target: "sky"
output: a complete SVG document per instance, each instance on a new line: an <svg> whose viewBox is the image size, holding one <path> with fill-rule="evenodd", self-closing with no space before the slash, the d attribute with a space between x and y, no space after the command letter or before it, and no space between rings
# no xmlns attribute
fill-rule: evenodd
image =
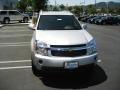
<svg viewBox="0 0 120 90"><path fill-rule="evenodd" d="M84 3L84 0L56 0L57 5L58 4L62 4L67 5L68 3L68 6L75 5L79 5ZM96 3L101 2L110 2L108 1L120 2L120 0L96 0ZM85 3L86 5L90 4L94 4L95 2L95 0L85 0ZM49 4L55 5L55 0L49 0Z"/></svg>

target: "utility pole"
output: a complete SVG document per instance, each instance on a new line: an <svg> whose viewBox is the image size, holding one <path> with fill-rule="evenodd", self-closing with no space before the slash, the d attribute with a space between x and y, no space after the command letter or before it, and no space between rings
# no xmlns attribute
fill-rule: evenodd
<svg viewBox="0 0 120 90"><path fill-rule="evenodd" d="M85 10L85 0L81 1L83 2L80 2L80 5L82 5L82 9L83 9L82 13L84 16Z"/></svg>
<svg viewBox="0 0 120 90"><path fill-rule="evenodd" d="M55 1L55 8L56 6L56 0Z"/></svg>
<svg viewBox="0 0 120 90"><path fill-rule="evenodd" d="M95 9L96 7L96 0L95 1Z"/></svg>
<svg viewBox="0 0 120 90"><path fill-rule="evenodd" d="M66 10L68 10L68 2L66 5Z"/></svg>
<svg viewBox="0 0 120 90"><path fill-rule="evenodd" d="M96 1L96 0L95 1L95 13L97 13Z"/></svg>
<svg viewBox="0 0 120 90"><path fill-rule="evenodd" d="M109 13L109 2L106 2L107 8L107 16Z"/></svg>
<svg viewBox="0 0 120 90"><path fill-rule="evenodd" d="M82 2L84 3L83 8L83 16L85 13L85 0Z"/></svg>

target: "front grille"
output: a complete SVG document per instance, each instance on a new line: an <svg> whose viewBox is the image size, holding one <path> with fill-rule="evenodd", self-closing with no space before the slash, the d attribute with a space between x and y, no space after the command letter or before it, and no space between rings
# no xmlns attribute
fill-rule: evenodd
<svg viewBox="0 0 120 90"><path fill-rule="evenodd" d="M74 57L86 55L87 51L86 49L82 49L84 50L80 50L68 51L56 51L58 50L54 51L51 51L52 56L56 56L65 57Z"/></svg>
<svg viewBox="0 0 120 90"><path fill-rule="evenodd" d="M76 45L52 45L49 47L54 48L70 48L83 47L87 45L85 44L80 44Z"/></svg>
<svg viewBox="0 0 120 90"><path fill-rule="evenodd" d="M51 55L53 56L66 57L75 57L82 56L87 54L87 50L85 48L83 49L79 49L87 46L85 45L87 44L81 44L79 45L53 45L49 46L51 47Z"/></svg>

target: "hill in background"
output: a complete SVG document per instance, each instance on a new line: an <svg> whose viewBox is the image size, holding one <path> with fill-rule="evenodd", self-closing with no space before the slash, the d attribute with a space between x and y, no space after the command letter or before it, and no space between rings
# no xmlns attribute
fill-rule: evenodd
<svg viewBox="0 0 120 90"><path fill-rule="evenodd" d="M110 8L114 8L112 9L116 8L120 8L120 3L119 2L115 2L111 1L112 2L108 2L108 7ZM106 8L107 7L107 3L105 2L99 2L101 3L97 3L96 6L98 8Z"/></svg>

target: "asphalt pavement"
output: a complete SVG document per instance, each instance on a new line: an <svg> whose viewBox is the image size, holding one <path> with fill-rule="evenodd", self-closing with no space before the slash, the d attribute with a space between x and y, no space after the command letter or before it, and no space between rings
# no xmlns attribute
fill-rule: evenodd
<svg viewBox="0 0 120 90"><path fill-rule="evenodd" d="M120 80L120 53L119 55L120 47L120 26L109 26L94 25L88 24L88 28L87 31L91 33L94 37L96 39L99 53L99 57L102 61L102 62L98 64L94 70L95 71L89 72L81 71L77 72L63 73L65 72L59 73L52 73L45 75L42 77L38 77L34 76L31 69L30 50L30 42L32 35L33 31L28 29L26 25L8 25L0 28L0 90L67 90L116 90L120 90L120 84L119 86Z"/></svg>

